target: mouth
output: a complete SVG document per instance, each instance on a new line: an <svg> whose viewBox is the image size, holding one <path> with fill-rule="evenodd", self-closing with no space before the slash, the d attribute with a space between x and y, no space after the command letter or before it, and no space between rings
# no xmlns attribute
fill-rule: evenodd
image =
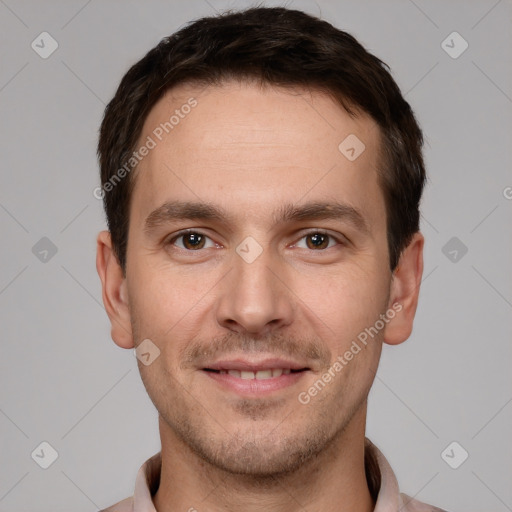
<svg viewBox="0 0 512 512"><path fill-rule="evenodd" d="M294 369L286 368L280 368L262 369L254 371L248 370L228 369L230 370L224 369L218 370L210 368L204 368L203 371L215 373L221 375L228 375L245 380L267 380L273 378L281 377L283 375L288 375L294 373L298 373L309 370L309 368Z"/></svg>
<svg viewBox="0 0 512 512"><path fill-rule="evenodd" d="M259 395L265 395L293 385L312 369L299 363L283 360L269 359L259 362L253 362L239 359L232 360L219 361L201 369L203 374L219 384L222 388L239 394L252 396Z"/></svg>

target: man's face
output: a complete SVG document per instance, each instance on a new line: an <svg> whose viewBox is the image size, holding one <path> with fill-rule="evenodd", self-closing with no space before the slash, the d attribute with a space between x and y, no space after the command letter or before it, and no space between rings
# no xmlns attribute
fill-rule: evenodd
<svg viewBox="0 0 512 512"><path fill-rule="evenodd" d="M382 329L340 370L330 372L335 376L315 393L306 393L367 328L371 327L389 307L390 277L384 197L377 181L379 130L368 116L352 117L324 94L230 83L204 89L180 86L167 94L150 112L140 139L142 145L149 135L158 143L139 164L131 205L126 274L126 290L135 345L148 338L160 349L160 356L147 366L139 364L144 384L161 417L162 436L183 442L204 460L229 471L256 474L290 471L322 450L341 433L363 428L366 399L381 353ZM191 98L198 102L159 142L152 132ZM351 133L364 143L366 149L352 162L337 147Z"/></svg>

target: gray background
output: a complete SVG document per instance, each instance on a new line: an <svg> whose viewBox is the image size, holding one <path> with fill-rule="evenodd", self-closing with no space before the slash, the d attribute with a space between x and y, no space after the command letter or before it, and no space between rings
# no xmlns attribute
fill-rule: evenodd
<svg viewBox="0 0 512 512"><path fill-rule="evenodd" d="M0 221L2 245L0 256L0 438L0 511L93 511L130 495L139 465L159 449L156 413L142 386L132 351L121 350L112 342L95 267L95 234L105 226L100 202L92 196L98 182L95 145L102 112L127 68L160 40L190 20L225 8L249 6L247 2L202 1L28 1L0 0L0 84L1 154ZM398 347L386 347L370 400L368 436L381 448L395 469L402 491L455 512L512 510L512 403L511 368L512 344L512 236L512 187L510 138L512 131L512 2L504 0L458 1L411 0L391 1L298 1L287 4L321 16L353 34L391 66L395 77L424 128L430 182L424 198L422 229L426 237L425 271L415 329L410 341ZM59 458L45 471L30 456L43 440L58 450ZM458 469L450 468L440 454L454 440L470 454ZM30 46L42 31L48 31L60 47L44 60ZM470 44L467 50L454 60L440 44L455 30ZM48 241L38 242L44 236L58 248L56 254L42 252ZM447 44L460 50L460 39ZM457 447L451 460L461 457Z"/></svg>

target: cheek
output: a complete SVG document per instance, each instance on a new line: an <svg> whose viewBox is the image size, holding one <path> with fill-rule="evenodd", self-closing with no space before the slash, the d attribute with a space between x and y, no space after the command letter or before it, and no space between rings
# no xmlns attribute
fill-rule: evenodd
<svg viewBox="0 0 512 512"><path fill-rule="evenodd" d="M141 255L137 257L141 263L137 268L132 268L128 276L128 286L131 308L141 325L154 326L157 330L165 327L169 328L181 319L199 303L202 297L209 288L207 282L203 279L199 279L193 275L177 271L167 264L150 265L151 258Z"/></svg>
<svg viewBox="0 0 512 512"><path fill-rule="evenodd" d="M320 328L331 342L332 348L340 351L365 328L373 325L386 306L389 289L389 281L384 273L375 265L349 265L325 276L317 276L313 278L304 274L296 275L293 288L296 294L301 299L297 302L303 310L303 315Z"/></svg>
<svg viewBox="0 0 512 512"><path fill-rule="evenodd" d="M180 373L178 367L180 360L180 355L188 344L211 324L210 312L212 303L215 299L215 284L219 279L215 271L198 277L197 272L178 272L167 265L152 266L143 263L138 269L132 268L129 276L128 287L132 327L136 344L145 339L150 339L160 349L160 355L154 368L149 367L152 374L156 373L162 375L167 371L176 377ZM149 369L142 367L141 373Z"/></svg>

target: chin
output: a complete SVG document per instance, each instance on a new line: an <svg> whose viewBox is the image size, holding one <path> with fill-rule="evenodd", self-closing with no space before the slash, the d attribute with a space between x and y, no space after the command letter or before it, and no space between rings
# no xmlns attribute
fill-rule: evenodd
<svg viewBox="0 0 512 512"><path fill-rule="evenodd" d="M262 442L261 443L247 442L241 445L231 442L228 450L208 454L203 452L203 458L212 465L219 469L232 474L242 475L259 479L268 479L296 472L307 461L316 455L321 451L321 447L301 443L300 447L293 447L287 443L287 447L277 448L274 444Z"/></svg>
<svg viewBox="0 0 512 512"><path fill-rule="evenodd" d="M272 479L275 477L293 473L324 450L332 439L329 435L321 435L319 431L314 429L306 429L301 435L297 431L297 426L288 433L282 431L277 432L279 425L273 424L270 428L264 420L246 429L241 428L234 434L229 433L224 430L218 431L216 436L200 436L198 430L188 429L185 436L180 436L192 452L209 465L230 474L243 475L258 480ZM307 434L312 431L314 435ZM195 435L190 434L195 431Z"/></svg>

